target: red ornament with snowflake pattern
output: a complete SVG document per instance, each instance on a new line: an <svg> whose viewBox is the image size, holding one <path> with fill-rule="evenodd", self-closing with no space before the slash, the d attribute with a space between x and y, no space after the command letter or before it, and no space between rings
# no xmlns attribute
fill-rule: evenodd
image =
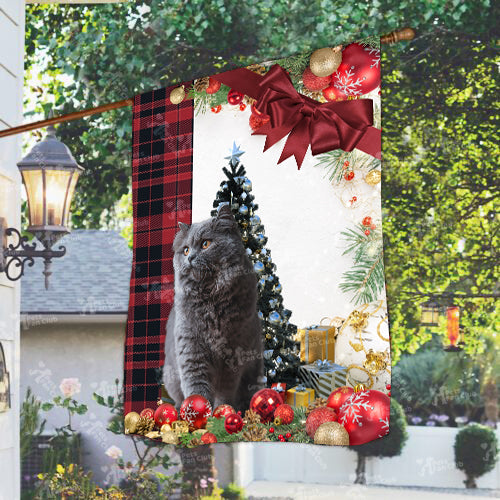
<svg viewBox="0 0 500 500"><path fill-rule="evenodd" d="M204 397L200 395L192 395L184 400L180 408L180 418L188 423L191 430L204 428L208 419L212 413L212 408L210 402Z"/></svg>
<svg viewBox="0 0 500 500"><path fill-rule="evenodd" d="M349 441L350 445L360 445L384 436L389 433L390 407L390 398L385 394L376 390L368 390L353 393L345 402L339 410L338 418L338 422L342 424L349 434Z"/></svg>
<svg viewBox="0 0 500 500"><path fill-rule="evenodd" d="M327 401L327 407L331 408L338 413L339 409L345 402L354 392L353 388L346 386L342 386L332 391Z"/></svg>
<svg viewBox="0 0 500 500"><path fill-rule="evenodd" d="M178 419L178 413L174 406L168 403L160 404L154 413L154 419L157 426L161 428L162 425L166 424L170 424Z"/></svg>
<svg viewBox="0 0 500 500"><path fill-rule="evenodd" d="M342 53L342 62L332 77L331 85L341 92L348 96L354 96L366 94L378 87L380 84L380 51L372 47L356 43L352 43L345 48Z"/></svg>
<svg viewBox="0 0 500 500"><path fill-rule="evenodd" d="M217 418L218 419L225 418L226 416L235 412L234 408L230 405L228 404L224 404L217 406L213 412L213 417Z"/></svg>

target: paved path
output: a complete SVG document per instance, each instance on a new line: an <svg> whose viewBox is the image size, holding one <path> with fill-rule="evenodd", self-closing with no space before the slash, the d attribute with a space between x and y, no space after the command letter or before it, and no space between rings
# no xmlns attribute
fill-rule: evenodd
<svg viewBox="0 0 500 500"><path fill-rule="evenodd" d="M336 500L469 500L480 497L500 498L499 492L492 490L477 490L425 488L400 488L396 487L349 485L332 485L279 482L255 481L246 487L245 491L250 500L317 500L329 499Z"/></svg>

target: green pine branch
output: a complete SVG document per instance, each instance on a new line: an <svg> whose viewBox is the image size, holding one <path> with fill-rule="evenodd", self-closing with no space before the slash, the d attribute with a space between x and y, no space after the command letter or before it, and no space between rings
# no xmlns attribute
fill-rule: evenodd
<svg viewBox="0 0 500 500"><path fill-rule="evenodd" d="M302 78L302 74L309 65L309 62L312 51L309 51L287 57L274 61L274 63L278 64L289 73L291 79L294 86L298 85Z"/></svg>
<svg viewBox="0 0 500 500"><path fill-rule="evenodd" d="M369 36L367 37L362 39L357 42L358 43L364 46L369 46L380 50L380 36Z"/></svg>
<svg viewBox="0 0 500 500"><path fill-rule="evenodd" d="M369 235L365 234L366 227L359 223L354 229L349 229L341 233L347 243L346 248L342 254L353 254L354 265L351 269L343 273L342 277L343 282L339 284L339 288L345 293L353 293L353 303L358 304L372 302L377 300L384 287L385 283L383 256L382 233L380 227L370 231Z"/></svg>
<svg viewBox="0 0 500 500"><path fill-rule="evenodd" d="M340 149L337 149L320 155L318 157L318 163L314 166L324 168L330 181L337 184L341 182L346 171L355 170L362 170L369 171L380 168L381 164L380 160L354 150L350 152L346 152ZM347 168L344 168L347 161Z"/></svg>
<svg viewBox="0 0 500 500"><path fill-rule="evenodd" d="M227 102L227 97L230 90L231 89L227 86L222 83L220 88L217 92L213 94L209 94L205 91L197 91L194 87L194 85L190 87L188 94L188 98L194 99L194 107L196 115L206 113L214 107L228 103Z"/></svg>

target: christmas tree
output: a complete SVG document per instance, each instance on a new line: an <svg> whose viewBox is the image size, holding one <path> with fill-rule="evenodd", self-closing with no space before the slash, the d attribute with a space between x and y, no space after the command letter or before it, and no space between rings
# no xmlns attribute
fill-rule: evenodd
<svg viewBox="0 0 500 500"><path fill-rule="evenodd" d="M252 183L246 176L246 171L239 159L243 152L233 142L233 148L225 159L229 160L229 166L222 169L227 178L221 184L213 205L212 215L216 214L219 207L223 204L229 204L235 218L239 225L243 243L252 262L258 278L258 314L262 321L262 328L264 339L264 360L265 374L268 386L275 382L281 382L296 385L298 367L300 363L298 355L298 343L292 339L298 329L290 321L291 311L283 307L282 286L276 274L276 265L272 262L271 253L265 246L267 241L261 219L256 213L258 205L254 203L254 197L251 193L252 189Z"/></svg>

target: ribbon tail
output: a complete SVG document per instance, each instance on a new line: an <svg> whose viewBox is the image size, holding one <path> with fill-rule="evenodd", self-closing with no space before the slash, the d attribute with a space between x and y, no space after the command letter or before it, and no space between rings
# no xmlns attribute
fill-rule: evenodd
<svg viewBox="0 0 500 500"><path fill-rule="evenodd" d="M299 170L300 169L309 146L310 140L310 133L309 131L310 123L309 119L303 119L293 128L287 139L279 160L278 164L293 155L294 156Z"/></svg>

